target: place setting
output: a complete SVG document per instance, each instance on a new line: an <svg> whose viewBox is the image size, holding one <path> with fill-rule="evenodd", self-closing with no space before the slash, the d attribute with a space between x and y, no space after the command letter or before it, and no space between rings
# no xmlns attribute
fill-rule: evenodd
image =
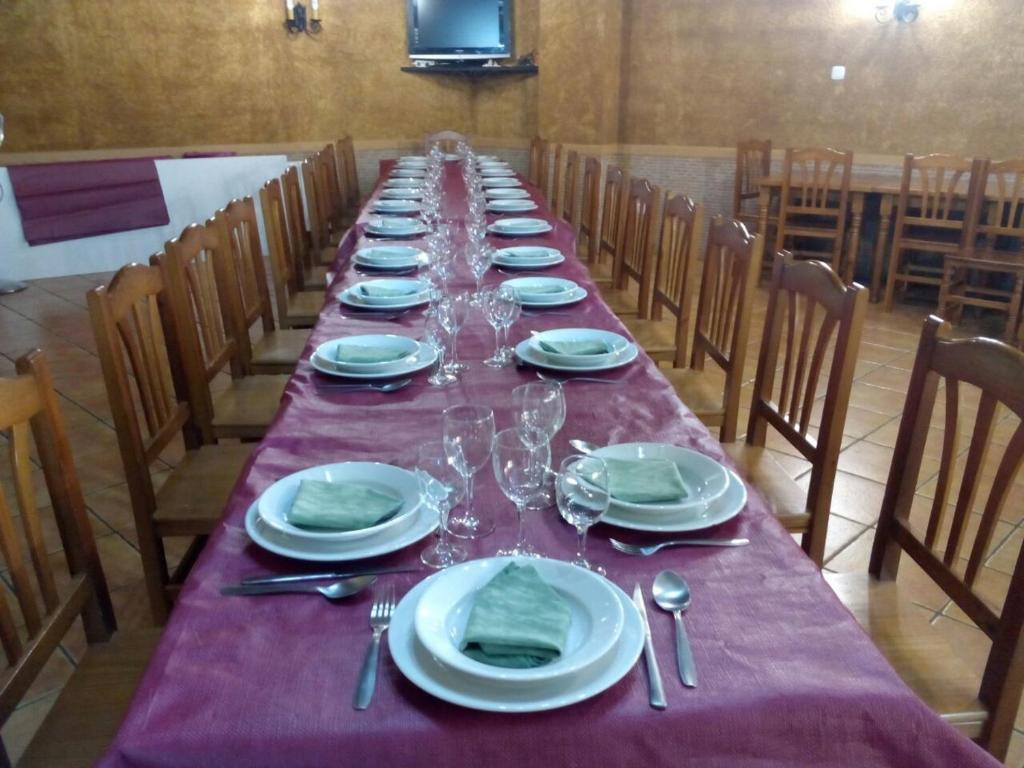
<svg viewBox="0 0 1024 768"><path fill-rule="evenodd" d="M617 333L598 329L580 328L559 328L532 333L515 347L515 355L522 364L542 369L568 374L562 381L575 380L575 374L611 371L628 365L637 359L640 350L634 343ZM615 384L615 379L594 379L587 376L586 381L598 381Z"/></svg>
<svg viewBox="0 0 1024 768"><path fill-rule="evenodd" d="M421 211L421 206L417 201L409 199L399 199L379 198L371 204L371 211L376 214L389 215L412 216L418 215Z"/></svg>
<svg viewBox="0 0 1024 768"><path fill-rule="evenodd" d="M429 304L431 297L431 284L423 279L408 277L382 277L360 281L343 289L338 295L338 300L342 306L344 312L353 310L369 314L378 313L390 314L407 311Z"/></svg>
<svg viewBox="0 0 1024 768"><path fill-rule="evenodd" d="M390 272L405 273L411 273L428 264L429 259L427 253L421 249L412 246L394 245L381 245L359 248L353 256L353 264L363 272L378 272L386 274Z"/></svg>
<svg viewBox="0 0 1024 768"><path fill-rule="evenodd" d="M533 211L537 209L538 205L530 199L490 199L487 204L487 211L495 213L517 213Z"/></svg>
<svg viewBox="0 0 1024 768"><path fill-rule="evenodd" d="M522 188L512 187L491 187L484 190L484 195L487 200L495 200L530 199L530 193L526 190Z"/></svg>
<svg viewBox="0 0 1024 768"><path fill-rule="evenodd" d="M417 184L415 185L406 185L386 186L380 193L380 198L387 199L414 200L420 200L423 196L423 191L421 186Z"/></svg>
<svg viewBox="0 0 1024 768"><path fill-rule="evenodd" d="M525 270L541 270L562 264L566 260L564 255L558 249L546 246L528 245L530 246L513 246L496 249L493 261L494 266L514 271Z"/></svg>
<svg viewBox="0 0 1024 768"><path fill-rule="evenodd" d="M524 186L522 181L512 176L490 176L482 179L481 184L483 188L516 188Z"/></svg>
<svg viewBox="0 0 1024 768"><path fill-rule="evenodd" d="M395 177L390 177L383 182L383 188L418 188L422 186L423 180L419 178Z"/></svg>
<svg viewBox="0 0 1024 768"><path fill-rule="evenodd" d="M487 231L492 234L510 238L519 237L530 237L550 233L553 229L553 225L546 219L525 217L511 217L498 219L487 226Z"/></svg>
<svg viewBox="0 0 1024 768"><path fill-rule="evenodd" d="M571 280L556 277L536 276L534 277L522 277L506 280L501 284L514 292L520 304L524 307L534 309L544 309L568 306L578 303L588 296L586 289Z"/></svg>

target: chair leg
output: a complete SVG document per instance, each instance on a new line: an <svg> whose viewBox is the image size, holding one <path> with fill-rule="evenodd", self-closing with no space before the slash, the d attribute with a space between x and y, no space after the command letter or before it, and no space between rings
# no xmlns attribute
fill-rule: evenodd
<svg viewBox="0 0 1024 768"><path fill-rule="evenodd" d="M947 306L950 301L950 290L952 286L956 269L953 263L949 259L945 259L943 267L943 275L942 282L940 286L937 311L939 316L945 319L947 318Z"/></svg>
<svg viewBox="0 0 1024 768"><path fill-rule="evenodd" d="M890 254L883 307L885 312L891 312L893 308L895 291L897 282L897 276L899 260L901 253L901 247L898 243L894 243Z"/></svg>
<svg viewBox="0 0 1024 768"><path fill-rule="evenodd" d="M1008 343L1014 345L1017 341L1022 301L1022 296L1024 296L1024 271L1019 271L1014 277L1014 284L1007 311L1008 313L1005 336Z"/></svg>

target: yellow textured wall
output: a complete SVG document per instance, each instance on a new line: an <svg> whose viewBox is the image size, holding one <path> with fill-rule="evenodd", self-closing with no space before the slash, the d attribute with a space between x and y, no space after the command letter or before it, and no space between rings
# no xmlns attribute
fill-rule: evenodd
<svg viewBox="0 0 1024 768"><path fill-rule="evenodd" d="M887 153L946 151L1004 156L1024 154L1024 13L1020 0L928 0L915 24L878 24L873 18L873 0L630 0L623 72L623 143L731 146L740 136L770 137L777 146L825 143L853 150ZM829 72L835 63L848 67L844 83L832 83Z"/></svg>
<svg viewBox="0 0 1024 768"><path fill-rule="evenodd" d="M346 130L358 138L409 138L446 128L492 136L520 138L536 133L536 86L519 77L499 78L477 86L463 79L402 73L398 68L406 64L405 0L321 0L325 30L316 37L290 36L283 30L284 0L119 0L5 0L0 3L0 111L7 117L7 151L278 142L331 138ZM516 16L517 49L526 52L536 47L537 0L519 0Z"/></svg>

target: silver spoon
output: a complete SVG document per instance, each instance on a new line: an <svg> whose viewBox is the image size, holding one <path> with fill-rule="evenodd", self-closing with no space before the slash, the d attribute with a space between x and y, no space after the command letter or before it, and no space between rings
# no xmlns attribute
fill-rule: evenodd
<svg viewBox="0 0 1024 768"><path fill-rule="evenodd" d="M339 600L357 594L375 582L378 577L370 575L346 579L322 586L301 583L251 584L243 584L226 586L221 588L221 595L241 595L246 596L291 593L310 593L319 594L329 600Z"/></svg>
<svg viewBox="0 0 1024 768"><path fill-rule="evenodd" d="M399 380L382 384L347 384L325 383L318 383L317 386L321 388L332 389L344 391L372 391L388 393L397 391L403 389L413 381L409 378Z"/></svg>
<svg viewBox="0 0 1024 768"><path fill-rule="evenodd" d="M557 382L561 384L565 384L575 382L582 382L608 384L616 384L620 382L616 379L604 379L592 377L579 376L565 377L558 377L544 374L538 370L537 376L540 380Z"/></svg>
<svg viewBox="0 0 1024 768"><path fill-rule="evenodd" d="M653 594L656 604L662 609L672 614L675 621L677 662L680 678L685 687L697 688L697 675L694 660L682 619L682 613L690 607L691 599L690 589L683 578L671 570L665 570L658 574L653 585Z"/></svg>
<svg viewBox="0 0 1024 768"><path fill-rule="evenodd" d="M613 548L623 553L633 555L650 556L667 547L699 546L704 547L739 547L749 545L749 538L736 538L686 539L667 541L651 545L636 545L622 542L610 537L609 542Z"/></svg>
<svg viewBox="0 0 1024 768"><path fill-rule="evenodd" d="M584 454L591 454L600 449L600 446L584 440L578 439L572 439L568 442L572 447Z"/></svg>

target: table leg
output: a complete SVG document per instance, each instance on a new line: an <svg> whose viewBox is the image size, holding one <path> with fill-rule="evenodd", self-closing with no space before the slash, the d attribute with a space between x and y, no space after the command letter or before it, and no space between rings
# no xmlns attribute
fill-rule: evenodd
<svg viewBox="0 0 1024 768"><path fill-rule="evenodd" d="M865 197L864 192L854 192L852 196L852 220L849 249L847 256L847 262L844 272L844 281L848 284L852 283L854 279L857 259L859 255L859 249ZM837 244L840 248L842 244Z"/></svg>
<svg viewBox="0 0 1024 768"><path fill-rule="evenodd" d="M764 246L762 265L762 275L765 267L769 265L772 253L772 250L768 240L768 214L770 205L771 189L762 183L759 188L758 205L758 219L757 234L762 235Z"/></svg>
<svg viewBox="0 0 1024 768"><path fill-rule="evenodd" d="M871 271L871 301L877 303L881 298L881 288L882 268L884 263L889 237L889 229L893 208L893 195L889 193L882 193L880 203L880 215Z"/></svg>

